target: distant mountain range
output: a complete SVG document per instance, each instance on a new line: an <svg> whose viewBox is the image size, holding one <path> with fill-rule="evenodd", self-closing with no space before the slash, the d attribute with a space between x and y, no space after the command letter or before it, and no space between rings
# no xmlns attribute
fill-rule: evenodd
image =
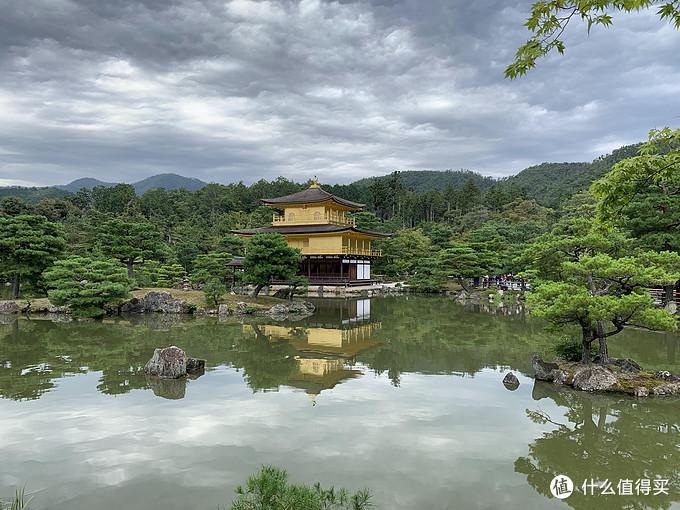
<svg viewBox="0 0 680 510"><path fill-rule="evenodd" d="M499 182L516 185L525 192L527 196L546 206L556 207L566 198L581 190L588 188L593 181L603 176L617 162L637 154L639 145L631 145L619 148L609 155L600 157L591 162L565 163L545 163L527 168L513 176L498 180L469 170L421 171L410 170L398 172L398 177L406 188L420 192L445 189L449 185L459 189L468 180L472 179L483 191ZM37 188L13 187L0 187L0 199L7 196L15 196L30 202L37 202L45 198L62 198L83 188L91 189L97 186L109 187L118 184L106 182L93 178L80 178L66 185ZM159 174L132 184L139 196L150 190L161 188L168 190L184 189L195 192L208 184L196 178L190 178L175 174ZM361 179L352 184L359 186L367 186L376 179L389 179L390 175Z"/></svg>
<svg viewBox="0 0 680 510"><path fill-rule="evenodd" d="M141 195L150 190L162 188L168 190L185 189L189 191L197 191L208 184L196 178L190 178L175 174L168 173L156 175L132 184L137 194ZM107 187L111 187L120 183L114 183L106 182L93 178L80 178L66 185L53 186L56 188L70 193L74 193L84 188L89 189L100 186Z"/></svg>

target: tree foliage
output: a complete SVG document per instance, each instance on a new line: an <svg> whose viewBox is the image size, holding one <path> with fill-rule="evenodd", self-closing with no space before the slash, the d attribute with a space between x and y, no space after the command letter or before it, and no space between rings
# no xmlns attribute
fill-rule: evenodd
<svg viewBox="0 0 680 510"><path fill-rule="evenodd" d="M200 285L215 279L225 285L230 282L233 276L233 270L228 264L232 261L233 257L230 253L222 252L208 252L210 253L198 255L193 263L192 281Z"/></svg>
<svg viewBox="0 0 680 510"><path fill-rule="evenodd" d="M675 0L668 0L660 2L653 0L589 0L585 1L553 0L539 0L532 4L531 13L525 24L531 35L528 41L517 49L514 61L505 69L506 78L514 78L523 75L529 70L535 67L537 60L554 51L564 54L566 47L563 35L568 25L575 19L580 19L585 23L588 33L595 26L610 27L613 23L612 12L633 12L656 7L658 16L663 20L670 21L676 28L680 28L680 4Z"/></svg>
<svg viewBox="0 0 680 510"><path fill-rule="evenodd" d="M141 223L128 221L122 218L117 218L106 221L102 224L99 231L98 242L103 253L108 256L117 259L127 267L129 279L134 276L134 266L147 260L158 260L163 254L161 240L155 227L149 223Z"/></svg>
<svg viewBox="0 0 680 510"><path fill-rule="evenodd" d="M21 215L12 217L6 217L0 216L0 272L11 279L13 283L12 297L18 297L21 283L25 280L35 279L55 260L65 247L65 242L61 225L47 220L44 216L36 215Z"/></svg>
<svg viewBox="0 0 680 510"><path fill-rule="evenodd" d="M280 280L289 280L297 274L301 262L300 251L289 246L284 236L274 233L255 234L247 241L245 258L243 264L245 281L255 285L254 297L258 295L260 290L273 279Z"/></svg>
<svg viewBox="0 0 680 510"><path fill-rule="evenodd" d="M44 275L48 288L48 295L52 303L61 306L69 306L75 315L83 317L100 317L104 315L106 306L118 306L127 298L129 290L129 281L125 270L116 261L73 256L56 262Z"/></svg>
<svg viewBox="0 0 680 510"><path fill-rule="evenodd" d="M430 239L425 235L421 229L409 229L401 232L389 239L380 242L379 246L382 251L382 257L378 262L378 271L390 276L403 277L413 273L417 264L420 259L430 256L432 251Z"/></svg>
<svg viewBox="0 0 680 510"><path fill-rule="evenodd" d="M479 246L476 247L467 243L458 242L443 250L439 254L437 260L437 268L443 277L451 276L455 277L464 290L469 290L466 281L469 278L477 279L489 273L489 269L492 263L492 255Z"/></svg>
<svg viewBox="0 0 680 510"><path fill-rule="evenodd" d="M205 296L206 301L208 305L217 308L220 304L223 298L227 291L226 287L222 281L213 278L209 280L204 283L202 288Z"/></svg>
<svg viewBox="0 0 680 510"><path fill-rule="evenodd" d="M672 130L668 128L650 131L649 140L640 147L639 155L626 159L614 165L611 171L603 178L595 182L592 186L593 193L601 200L598 211L602 219L610 221L623 212L637 199L639 194L655 189L668 199L672 199L677 193L677 184L680 177L680 129ZM667 206L665 211L663 200L657 204L665 212L671 214L676 211ZM678 228L680 224L670 219L667 226Z"/></svg>
<svg viewBox="0 0 680 510"><path fill-rule="evenodd" d="M590 361L591 342L598 340L600 345L600 360L608 362L608 348L607 339L631 325L657 330L673 330L677 327L676 320L668 311L656 307L647 287L671 284L680 279L680 254L669 252L641 252L635 249L630 239L613 229L606 229L595 223L592 217L578 215L589 210L587 205L581 204L554 227L553 231L538 238L527 250L525 255L534 288L527 299L534 315L544 318L555 327L577 324L582 332L583 361Z"/></svg>

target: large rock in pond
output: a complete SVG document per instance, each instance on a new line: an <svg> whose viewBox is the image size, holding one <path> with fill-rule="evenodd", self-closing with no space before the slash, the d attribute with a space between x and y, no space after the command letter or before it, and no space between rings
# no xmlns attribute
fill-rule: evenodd
<svg viewBox="0 0 680 510"><path fill-rule="evenodd" d="M177 314L186 314L191 312L192 308L186 301L174 298L170 292L162 291L151 291L145 295L143 299L144 303L144 307L146 311L163 313L168 314L174 313Z"/></svg>
<svg viewBox="0 0 680 510"><path fill-rule="evenodd" d="M574 374L573 387L578 390L587 391L603 391L608 390L617 385L617 378L610 370L602 366L596 365L591 365L583 368Z"/></svg>
<svg viewBox="0 0 680 510"><path fill-rule="evenodd" d="M555 375L555 371L561 369L557 363L545 362L538 356L534 355L532 359L532 366L535 374L535 378L538 380L546 381L550 382L554 381Z"/></svg>
<svg viewBox="0 0 680 510"><path fill-rule="evenodd" d="M147 363L144 368L144 372L148 375L157 376L162 378L175 379L191 375L198 377L204 373L206 360L187 357L185 352L181 348L174 346L163 348L156 348L152 357Z"/></svg>
<svg viewBox="0 0 680 510"><path fill-rule="evenodd" d="M15 301L6 300L2 300L0 303L0 315L8 315L15 314L19 313L19 307Z"/></svg>
<svg viewBox="0 0 680 510"><path fill-rule="evenodd" d="M187 360L185 352L181 348L174 346L163 348L156 348L152 357L145 365L144 370L145 374L166 378L176 379L187 375Z"/></svg>

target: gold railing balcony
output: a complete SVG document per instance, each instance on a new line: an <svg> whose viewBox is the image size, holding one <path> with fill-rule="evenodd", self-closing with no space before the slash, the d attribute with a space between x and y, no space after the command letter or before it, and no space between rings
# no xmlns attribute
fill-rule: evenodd
<svg viewBox="0 0 680 510"><path fill-rule="evenodd" d="M343 214L331 213L322 214L319 213L315 214L298 214L286 216L274 213L272 223L274 226L289 225L303 225L326 224L334 224L344 226L356 226L356 220Z"/></svg>
<svg viewBox="0 0 680 510"><path fill-rule="evenodd" d="M364 249L355 247L343 246L342 249L343 254L350 255L373 256L377 257L381 256L381 250L371 249Z"/></svg>
<svg viewBox="0 0 680 510"><path fill-rule="evenodd" d="M353 255L377 257L381 256L381 250L356 248L344 246L341 249L337 248L322 248L296 247L301 250L302 255Z"/></svg>

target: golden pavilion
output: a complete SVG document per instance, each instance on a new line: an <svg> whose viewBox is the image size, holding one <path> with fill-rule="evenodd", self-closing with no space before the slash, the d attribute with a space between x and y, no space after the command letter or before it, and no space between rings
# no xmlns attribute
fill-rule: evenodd
<svg viewBox="0 0 680 510"><path fill-rule="evenodd" d="M303 259L299 275L306 276L311 284L338 285L362 285L371 283L371 261L381 255L380 251L373 248L372 241L390 236L388 234L373 232L357 228L355 219L348 213L364 210L365 206L336 196L322 189L318 181L314 180L308 189L287 196L260 200L263 204L276 210L271 226L252 229L233 230L235 234L249 236L261 233L279 233L286 237L289 246L300 249Z"/></svg>

